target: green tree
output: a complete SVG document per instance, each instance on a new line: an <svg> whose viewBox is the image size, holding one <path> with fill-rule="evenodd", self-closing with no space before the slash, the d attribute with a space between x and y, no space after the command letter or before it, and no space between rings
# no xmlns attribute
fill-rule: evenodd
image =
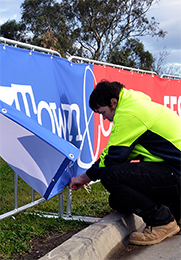
<svg viewBox="0 0 181 260"><path fill-rule="evenodd" d="M4 24L0 26L0 33L1 37L4 37L10 39L19 41L23 41L25 40L24 35L25 25L22 23L18 23L14 20L8 20L8 21L4 23Z"/></svg>
<svg viewBox="0 0 181 260"><path fill-rule="evenodd" d="M32 44L40 46L47 46L47 48L52 48L59 51L62 56L66 57L67 53L80 56L103 61L109 61L112 54L117 48L119 51L127 39L149 35L151 36L164 37L166 32L159 28L159 24L154 17L148 19L146 15L152 4L156 0L63 0L58 2L55 0L24 0L21 6L22 13L21 24L26 24L26 30L20 32L23 34L26 33L26 41ZM48 41L46 38L48 35Z"/></svg>
<svg viewBox="0 0 181 260"><path fill-rule="evenodd" d="M128 39L123 47L119 49L118 45L112 52L108 61L112 63L135 68L147 70L152 70L154 62L154 59L152 55L149 51L145 51L144 49L144 45L137 39Z"/></svg>
<svg viewBox="0 0 181 260"><path fill-rule="evenodd" d="M22 16L21 18L22 22L26 24L26 28L27 34L30 33L34 36L31 39L31 43L37 45L51 47L56 50L59 51L62 56L66 56L67 51L73 53L73 44L71 36L69 33L69 28L66 24L66 17L62 13L62 8L60 4L53 0L25 0L21 6L22 12ZM49 45L45 39L45 38L48 33L49 39ZM50 38L50 32L53 35Z"/></svg>
<svg viewBox="0 0 181 260"><path fill-rule="evenodd" d="M155 0L62 0L62 10L67 18L68 26L71 30L71 34L75 41L77 49L77 54L87 57L99 60L109 60L109 57L116 47L125 42L125 39L148 35L161 37L165 37L165 32L159 28L159 24L153 16L150 20L145 16L154 1Z"/></svg>

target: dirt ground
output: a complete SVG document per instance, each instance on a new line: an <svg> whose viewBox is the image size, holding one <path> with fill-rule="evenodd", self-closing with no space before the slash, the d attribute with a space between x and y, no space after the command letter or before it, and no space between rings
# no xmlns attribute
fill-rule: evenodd
<svg viewBox="0 0 181 260"><path fill-rule="evenodd" d="M77 231L70 231L72 232L64 233L57 233L50 236L46 238L34 238L32 242L33 249L32 250L30 253L26 253L20 256L12 258L14 259L12 260L35 260L40 258L58 246L67 240L73 235L77 233ZM84 228L88 225L84 225L86 226L82 228Z"/></svg>
<svg viewBox="0 0 181 260"><path fill-rule="evenodd" d="M76 231L72 231L65 234L61 233L58 233L54 234L47 238L34 238L32 242L32 246L33 246L32 252L23 254L23 255L13 258L13 260L36 260L42 257L49 252L67 240L73 235L77 233ZM130 251L135 250L139 248L139 246L131 245L126 245L121 252L118 253L120 258L120 254L121 254L121 258L123 257L129 253ZM110 259L115 259L115 260L119 259L116 255Z"/></svg>

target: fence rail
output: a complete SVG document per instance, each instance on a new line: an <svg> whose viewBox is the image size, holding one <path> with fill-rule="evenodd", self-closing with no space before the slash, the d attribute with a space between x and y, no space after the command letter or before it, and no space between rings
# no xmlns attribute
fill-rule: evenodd
<svg viewBox="0 0 181 260"><path fill-rule="evenodd" d="M144 74L152 74L157 75L156 72L133 68L120 65L104 62L94 60L86 58L75 56L71 56L67 59L71 62L75 61L78 62L82 63L95 64L105 66L107 66L120 69L123 70L131 71Z"/></svg>
<svg viewBox="0 0 181 260"><path fill-rule="evenodd" d="M168 74L163 74L162 73L161 78L170 79L172 79L181 80L181 76L172 75Z"/></svg>
<svg viewBox="0 0 181 260"><path fill-rule="evenodd" d="M33 45L13 40L4 38L5 37L0 37L0 43L3 43L4 45L4 49L6 45L10 45L15 47L19 47L27 49L30 49L32 51L37 51L48 54L59 56L61 57L61 54L60 56L59 52L49 49Z"/></svg>

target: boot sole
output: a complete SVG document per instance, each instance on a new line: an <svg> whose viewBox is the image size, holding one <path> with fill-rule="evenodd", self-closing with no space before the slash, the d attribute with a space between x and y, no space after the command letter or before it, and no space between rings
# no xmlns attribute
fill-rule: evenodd
<svg viewBox="0 0 181 260"><path fill-rule="evenodd" d="M172 236L177 234L180 230L179 226L178 225L175 229L166 234L160 238L155 240L150 241L146 241L134 240L130 239L129 241L131 244L140 245L153 245L159 243L168 237L172 237Z"/></svg>

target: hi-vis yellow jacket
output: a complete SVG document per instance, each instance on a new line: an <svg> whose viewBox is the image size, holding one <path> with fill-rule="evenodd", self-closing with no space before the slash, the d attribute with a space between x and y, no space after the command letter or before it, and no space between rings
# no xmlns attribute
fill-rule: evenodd
<svg viewBox="0 0 181 260"><path fill-rule="evenodd" d="M139 159L142 161L153 162L162 162L176 172L176 173L181 174L181 118L174 112L170 109L164 106L151 101L150 97L141 92L130 90L123 88L120 93L118 104L115 113L111 135L107 147L102 152L99 158L86 173L91 180L95 180L100 179L100 174L104 168L116 164L121 164L128 160Z"/></svg>

